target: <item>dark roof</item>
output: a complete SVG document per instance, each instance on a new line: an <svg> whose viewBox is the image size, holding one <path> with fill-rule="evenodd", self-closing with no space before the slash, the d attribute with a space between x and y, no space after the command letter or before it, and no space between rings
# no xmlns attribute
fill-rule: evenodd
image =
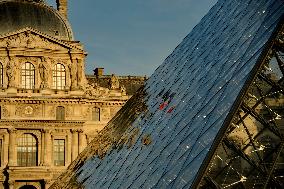
<svg viewBox="0 0 284 189"><path fill-rule="evenodd" d="M147 79L147 77L137 76L116 76L119 81L119 83L122 88L123 85L126 89L127 96L128 95L133 95L140 87L144 85L144 84ZM111 75L104 75L100 76L90 75L86 75L86 77L89 83L97 83L99 86L107 88L109 87L109 81L111 77Z"/></svg>
<svg viewBox="0 0 284 189"><path fill-rule="evenodd" d="M67 21L54 9L50 7L43 3L39 3L30 1L16 1L8 0L6 1L2 0L0 3L0 35L4 35L10 32L12 32L28 27L33 28L46 34L59 39L66 40L73 40L72 30Z"/></svg>
<svg viewBox="0 0 284 189"><path fill-rule="evenodd" d="M260 66L265 62L263 58L270 52L267 48L271 43L271 37L278 31L277 26L284 12L284 4L282 0L247 0L237 1L219 0L218 2L146 82L144 88L134 95L108 124L71 165L66 173L61 175L53 187L66 188L76 183L84 188L192 188L202 165L206 165L210 149L218 145L217 141L222 137L218 133L224 133L230 122L231 115L238 110L240 100L242 100L244 92L252 82ZM203 188L253 188L244 186L247 178L253 179L269 177L274 171L265 172L268 167L275 167L272 163L265 167L263 160L255 155L248 157L248 150L255 150L250 142L246 149L239 148L233 141L228 141L226 150L223 155L229 158L216 166L222 166L225 171L219 176L224 185L206 178L211 185ZM264 78L279 91L283 92L278 83L274 84L268 80L260 69L258 78ZM279 156L283 143L276 143L280 150L269 150L265 153L274 153L274 159ZM246 111L253 114L247 117L253 122L255 112L248 107ZM244 127L242 133L246 135L247 141L251 137L253 129L247 133ZM238 157L242 157L249 169L239 169L245 164L241 164ZM273 126L266 123L263 118L256 121L264 123L266 130L275 130L266 127ZM273 140L283 141L279 135L273 134ZM226 166L226 162L235 161L234 166ZM240 184L240 186L228 187L235 184ZM258 185L254 188L267 188ZM271 175L272 180L277 178ZM262 166L259 170L256 166ZM209 171L211 167L207 167Z"/></svg>

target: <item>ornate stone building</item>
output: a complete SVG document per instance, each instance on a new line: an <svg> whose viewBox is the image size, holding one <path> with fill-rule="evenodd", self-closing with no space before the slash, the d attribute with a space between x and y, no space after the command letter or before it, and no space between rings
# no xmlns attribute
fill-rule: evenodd
<svg viewBox="0 0 284 189"><path fill-rule="evenodd" d="M0 129L0 163L1 167L0 180L0 188L47 188L53 181L77 156L98 131L102 129L113 116L124 104L129 98L131 94L126 90L139 87L145 78L127 78L112 76L90 76L86 79L84 67L86 54L81 43L74 40L71 28L67 20L67 0L57 0L57 11L40 0L0 0L0 106L1 110ZM121 80L128 81L127 87L119 84ZM132 87L131 79L136 82Z"/></svg>

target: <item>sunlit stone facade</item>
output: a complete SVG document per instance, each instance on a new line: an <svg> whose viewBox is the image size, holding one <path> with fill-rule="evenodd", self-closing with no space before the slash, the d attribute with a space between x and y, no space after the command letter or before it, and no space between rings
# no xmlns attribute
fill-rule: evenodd
<svg viewBox="0 0 284 189"><path fill-rule="evenodd" d="M92 76L93 80L88 81L85 75L85 61L86 53L79 41L74 41L71 28L67 20L67 0L58 0L58 11L48 6L42 1L19 1L14 0L6 1L0 0L0 6L0 106L1 110L0 131L0 188L48 188L56 178L77 156L87 144L106 124L130 97L125 86L119 83L120 79L116 75L103 77L108 80L107 85L102 86L97 82L100 76ZM139 86L145 78L136 78Z"/></svg>

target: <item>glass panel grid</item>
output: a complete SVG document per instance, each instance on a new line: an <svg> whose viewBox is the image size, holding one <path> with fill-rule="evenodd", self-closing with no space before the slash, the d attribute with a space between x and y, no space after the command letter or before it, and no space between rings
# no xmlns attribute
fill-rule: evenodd
<svg viewBox="0 0 284 189"><path fill-rule="evenodd" d="M284 4L278 0L262 0L236 1L220 0L174 51L146 82L143 93L128 102L116 117L109 125L110 130L105 130L106 134L120 133L125 124L129 128L113 146L105 151L106 154L91 154L82 167L68 172L79 176L78 182L87 188L99 188L105 186L111 188L172 188L190 188L202 163L207 155L214 140L237 97L247 80L249 74L255 65L281 16L284 12ZM232 151L228 154L231 158L238 157L251 161L259 157L249 158L245 155L241 156ZM134 144L129 146L127 141L133 138L132 133L133 127L139 131L135 136ZM133 102L145 103L146 108L141 110L139 106ZM238 149L227 140L225 148L229 150L227 146ZM248 154L254 147L251 143L247 148ZM238 172L231 172L233 181ZM148 136L148 144L144 142L145 136ZM237 163L227 169L235 168ZM245 139L249 141L248 133ZM96 143L90 149L96 148ZM257 118L250 117L251 121ZM261 118L258 122L263 124ZM227 178L226 183L231 182ZM254 166L250 163L248 167Z"/></svg>

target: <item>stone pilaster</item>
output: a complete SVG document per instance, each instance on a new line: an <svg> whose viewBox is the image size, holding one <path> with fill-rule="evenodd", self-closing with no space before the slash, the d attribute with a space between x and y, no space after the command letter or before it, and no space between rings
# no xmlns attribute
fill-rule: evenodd
<svg viewBox="0 0 284 189"><path fill-rule="evenodd" d="M72 156L71 154L72 158L72 161L74 161L78 155L78 130L74 129L72 131L71 129L72 137Z"/></svg>
<svg viewBox="0 0 284 189"><path fill-rule="evenodd" d="M9 134L7 131L4 135L3 146L4 150L3 148L3 161L1 165L2 167L8 165L9 159Z"/></svg>
<svg viewBox="0 0 284 189"><path fill-rule="evenodd" d="M41 144L40 149L41 147L40 162L40 166L44 166L44 162L45 148L45 139L44 141L45 137L45 133L43 129L41 132Z"/></svg>
<svg viewBox="0 0 284 189"><path fill-rule="evenodd" d="M8 157L9 161L8 165L11 166L16 166L16 139L17 141L16 134L17 130L13 128L9 129L8 128L9 136L9 153Z"/></svg>
<svg viewBox="0 0 284 189"><path fill-rule="evenodd" d="M79 130L79 153L81 153L83 151L87 144L86 143L86 136L83 131L84 130Z"/></svg>
<svg viewBox="0 0 284 189"><path fill-rule="evenodd" d="M52 148L52 144L50 130L44 130L44 138L45 142L44 149L45 147L44 154L44 165L46 166L50 166L51 164L51 160Z"/></svg>
<svg viewBox="0 0 284 189"><path fill-rule="evenodd" d="M67 152L64 154L66 154L65 158L66 156L66 164L67 166L71 163L72 159L71 152L72 154L72 134L70 133L68 133L67 138Z"/></svg>

